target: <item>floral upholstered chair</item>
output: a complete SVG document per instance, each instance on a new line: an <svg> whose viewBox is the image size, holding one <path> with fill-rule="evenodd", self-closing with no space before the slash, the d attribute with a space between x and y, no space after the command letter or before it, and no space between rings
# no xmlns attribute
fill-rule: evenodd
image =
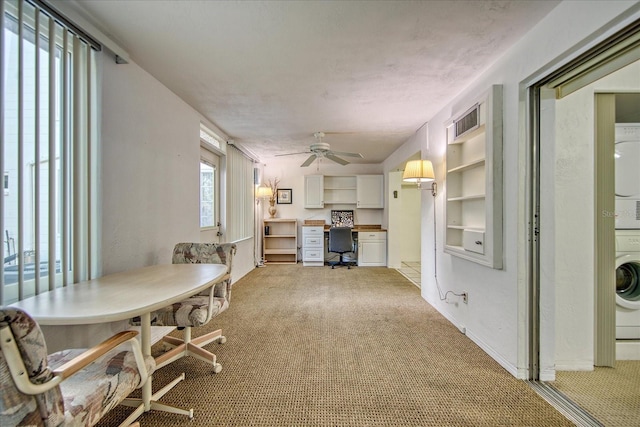
<svg viewBox="0 0 640 427"><path fill-rule="evenodd" d="M124 401L133 390L142 386L154 369L155 363L152 357L143 357L134 331L124 331L88 350L65 350L48 355L44 338L38 324L24 311L11 307L0 307L0 425L4 427L15 426L93 426L109 411ZM122 425L132 425L130 420Z"/></svg>
<svg viewBox="0 0 640 427"><path fill-rule="evenodd" d="M163 342L173 348L155 359L158 369L182 357L189 355L213 365L214 373L219 373L223 367L216 361L216 355L201 347L215 341L223 344L226 340L221 329L191 339L191 328L205 325L214 317L225 311L229 307L231 296L231 273L233 256L236 251L236 245L231 243L179 243L174 247L172 260L172 264L198 263L223 264L227 266L227 274L211 288L204 292L152 313L151 317L154 325L161 326L175 326L183 330L183 339L167 336L163 337Z"/></svg>

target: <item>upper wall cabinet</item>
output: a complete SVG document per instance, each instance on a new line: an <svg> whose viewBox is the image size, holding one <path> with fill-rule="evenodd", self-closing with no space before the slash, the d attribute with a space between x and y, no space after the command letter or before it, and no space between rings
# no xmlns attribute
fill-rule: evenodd
<svg viewBox="0 0 640 427"><path fill-rule="evenodd" d="M322 175L305 175L304 185L305 191L304 198L305 202L304 207L307 208L324 208L324 180Z"/></svg>
<svg viewBox="0 0 640 427"><path fill-rule="evenodd" d="M327 204L355 204L357 208L384 208L383 175L349 175L341 176L305 175L305 208L322 208Z"/></svg>
<svg viewBox="0 0 640 427"><path fill-rule="evenodd" d="M446 235L445 252L497 269L502 269L502 194L503 190L502 165L502 85L495 85L476 102L463 112L452 117L447 127L446 184Z"/></svg>
<svg viewBox="0 0 640 427"><path fill-rule="evenodd" d="M358 175L356 178L357 208L384 208L384 175Z"/></svg>

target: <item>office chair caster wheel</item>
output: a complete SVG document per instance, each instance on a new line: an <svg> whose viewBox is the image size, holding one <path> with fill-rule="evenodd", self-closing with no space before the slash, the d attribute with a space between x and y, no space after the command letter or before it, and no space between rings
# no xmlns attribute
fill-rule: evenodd
<svg viewBox="0 0 640 427"><path fill-rule="evenodd" d="M214 365L213 371L215 375L216 374L220 373L222 369L222 365L217 363Z"/></svg>
<svg viewBox="0 0 640 427"><path fill-rule="evenodd" d="M218 342L219 344L223 344L226 343L227 340L225 336L220 336L222 337L218 338Z"/></svg>

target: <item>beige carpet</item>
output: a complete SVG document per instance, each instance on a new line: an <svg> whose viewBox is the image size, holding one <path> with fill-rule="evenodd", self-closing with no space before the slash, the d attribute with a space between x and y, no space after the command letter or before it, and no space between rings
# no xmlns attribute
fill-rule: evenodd
<svg viewBox="0 0 640 427"><path fill-rule="evenodd" d="M640 361L616 361L615 368L596 367L594 371L557 372L556 381L548 383L575 402L606 426L625 427L640 427Z"/></svg>
<svg viewBox="0 0 640 427"><path fill-rule="evenodd" d="M139 418L143 426L514 426L568 426L573 425L535 393L525 382L515 379L440 315L420 297L419 290L397 271L384 268L304 268L300 265L273 265L253 271L235 284L230 309L194 335L220 327L228 339L225 345L213 344L206 347L216 352L224 370L215 376L204 363L191 359L182 359L154 374L154 390L184 371L188 378L164 396L163 403L195 408L195 418L190 422L186 417L152 411ZM112 426L124 419L127 410L118 408L99 425Z"/></svg>

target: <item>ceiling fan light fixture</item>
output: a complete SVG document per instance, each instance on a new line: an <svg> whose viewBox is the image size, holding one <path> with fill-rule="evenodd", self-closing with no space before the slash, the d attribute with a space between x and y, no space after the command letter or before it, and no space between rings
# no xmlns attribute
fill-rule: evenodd
<svg viewBox="0 0 640 427"><path fill-rule="evenodd" d="M317 159L319 162L323 157L341 165L348 165L350 162L337 156L364 158L361 153L339 152L331 150L330 144L323 142L322 139L326 134L323 132L316 132L313 134L317 141L309 146L309 151L295 153L277 154L276 157L300 154L310 154L310 156L305 162L301 164L301 167L307 167Z"/></svg>

